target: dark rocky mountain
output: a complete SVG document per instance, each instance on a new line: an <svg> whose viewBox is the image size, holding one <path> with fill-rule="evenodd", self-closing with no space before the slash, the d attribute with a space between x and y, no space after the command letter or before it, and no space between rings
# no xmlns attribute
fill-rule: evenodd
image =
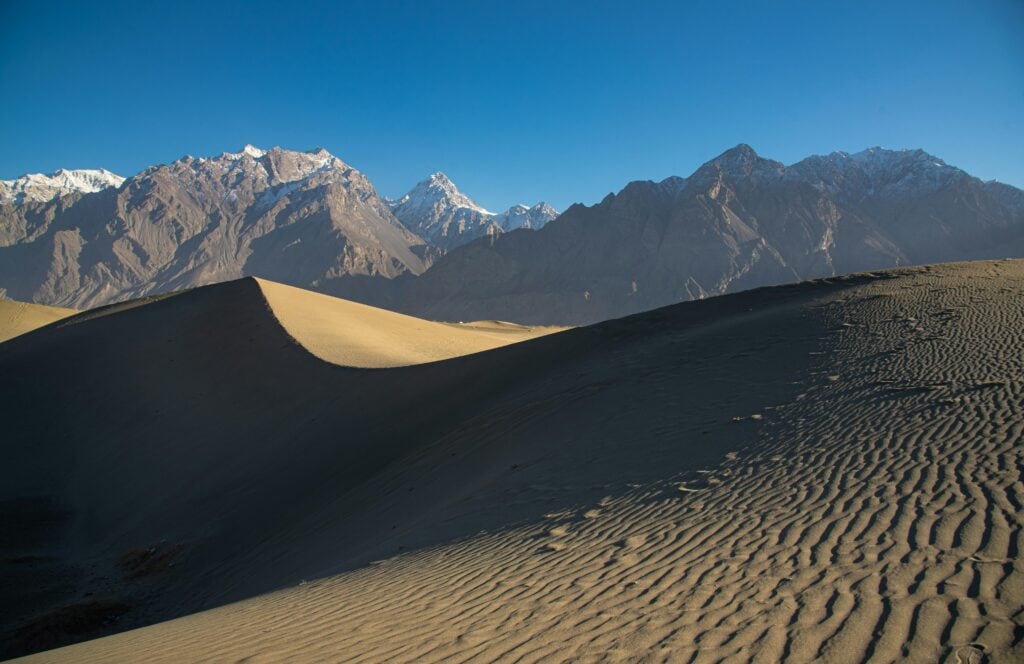
<svg viewBox="0 0 1024 664"><path fill-rule="evenodd" d="M532 324L586 324L683 301L772 284L903 265L1024 255L1024 192L1000 183L984 182L920 150L894 151L874 148L853 155L841 153L812 157L790 166L758 156L749 146L740 145L707 162L688 178L672 177L660 182L634 182L594 206L574 205L538 232L516 232L480 239L450 252L419 277L403 277L387 283L375 279L343 278L323 282L324 291L425 317L446 320L503 319Z"/></svg>
<svg viewBox="0 0 1024 664"><path fill-rule="evenodd" d="M386 278L423 272L435 253L396 219L365 176L326 151L296 152L275 148L266 152L248 145L242 151L213 158L186 157L170 164L152 167L116 186L89 193L73 193L47 200L0 201L0 296L45 304L84 307L254 275L314 289L328 279L354 274Z"/></svg>

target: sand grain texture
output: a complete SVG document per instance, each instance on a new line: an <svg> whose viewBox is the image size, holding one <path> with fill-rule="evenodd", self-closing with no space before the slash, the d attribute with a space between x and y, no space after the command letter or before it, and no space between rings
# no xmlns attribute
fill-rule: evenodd
<svg viewBox="0 0 1024 664"><path fill-rule="evenodd" d="M77 310L21 302L12 300L0 299L0 342L16 337L59 320L77 314Z"/></svg>
<svg viewBox="0 0 1024 664"><path fill-rule="evenodd" d="M31 538L5 542L5 574L14 575L11 555L36 556L68 569L66 586L22 597L20 625L61 605L80 605L86 590L127 607L107 620L107 632L159 620L164 622L36 655L27 661L342 661L351 662L722 661L1020 661L1024 603L1022 443L1024 414L1024 261L933 266L784 286L689 303L443 362L378 371L331 366L301 349L270 316L253 280L214 286L0 345L0 367L11 373L48 370L52 383L3 394L4 420L15 434L3 451L16 461L1 472L8 514L47 509L53 518ZM176 566L134 580L108 562L138 546L132 570L174 545ZM36 403L44 390L68 405L57 423Z"/></svg>
<svg viewBox="0 0 1024 664"><path fill-rule="evenodd" d="M458 324L433 322L260 279L255 279L275 316L287 332L301 345L319 358L338 365L362 368L386 368L421 364L476 353L551 333L565 328L536 326L531 327L493 321Z"/></svg>

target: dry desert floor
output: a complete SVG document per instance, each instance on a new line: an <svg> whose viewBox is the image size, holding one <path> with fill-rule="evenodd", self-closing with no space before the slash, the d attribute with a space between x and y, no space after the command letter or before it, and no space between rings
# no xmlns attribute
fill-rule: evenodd
<svg viewBox="0 0 1024 664"><path fill-rule="evenodd" d="M601 661L686 662L1011 662L1024 660L1024 481L1024 260L909 268L763 289L670 307L557 334L495 322L458 326L430 323L251 279L90 311L0 344L0 411L4 430L0 479L2 623L7 652L37 662L522 662Z"/></svg>

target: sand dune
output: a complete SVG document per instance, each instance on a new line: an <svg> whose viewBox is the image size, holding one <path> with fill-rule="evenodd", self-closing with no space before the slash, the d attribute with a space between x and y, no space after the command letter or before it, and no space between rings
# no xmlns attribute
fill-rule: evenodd
<svg viewBox="0 0 1024 664"><path fill-rule="evenodd" d="M56 321L78 313L76 310L20 302L12 300L0 299L0 343Z"/></svg>
<svg viewBox="0 0 1024 664"><path fill-rule="evenodd" d="M1022 440L1024 427L1024 261L926 267L772 288L694 302L442 362L375 371L328 364L327 325L274 304L276 287L245 280L205 288L13 340L0 346L1 402L6 430L0 479L5 522L28 524L2 540L5 642L13 655L113 631L121 633L32 656L28 661L922 661L1021 661L1024 607ZM366 347L335 358L380 357Z"/></svg>
<svg viewBox="0 0 1024 664"><path fill-rule="evenodd" d="M436 323L260 279L256 280L272 311L286 331L304 347L321 359L344 366L367 368L386 368L426 363L488 350L565 329L556 327L529 327L495 321L461 324Z"/></svg>

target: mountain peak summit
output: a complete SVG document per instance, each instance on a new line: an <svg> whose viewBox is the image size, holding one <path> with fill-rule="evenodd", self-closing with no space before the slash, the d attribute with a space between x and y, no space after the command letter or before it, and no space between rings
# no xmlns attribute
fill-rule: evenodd
<svg viewBox="0 0 1024 664"><path fill-rule="evenodd" d="M490 212L462 193L445 173L437 171L415 185L412 190L396 201L387 201L393 213L405 226L432 244L445 249L450 249L480 237L497 235L503 232L524 228L538 229L557 216L557 212L544 202L531 207L524 205L514 205L502 213Z"/></svg>
<svg viewBox="0 0 1024 664"><path fill-rule="evenodd" d="M406 208L416 208L441 206L446 209L467 208L488 215L492 214L461 192L451 179L444 172L438 171L433 173L426 179L420 182L404 196L396 202L396 206L402 206Z"/></svg>
<svg viewBox="0 0 1024 664"><path fill-rule="evenodd" d="M737 158L748 159L756 159L760 158L754 149L748 144L744 143L740 143L719 155L718 159L726 158L733 159Z"/></svg>
<svg viewBox="0 0 1024 664"><path fill-rule="evenodd" d="M255 158L260 158L265 155L265 151L250 144L246 144L243 149L242 152L251 156Z"/></svg>
<svg viewBox="0 0 1024 664"><path fill-rule="evenodd" d="M745 177L755 175L779 175L784 169L783 164L759 156L751 146L745 143L741 143L727 150L703 165L695 172L693 177L698 181L703 177L717 178L720 173L738 177Z"/></svg>

